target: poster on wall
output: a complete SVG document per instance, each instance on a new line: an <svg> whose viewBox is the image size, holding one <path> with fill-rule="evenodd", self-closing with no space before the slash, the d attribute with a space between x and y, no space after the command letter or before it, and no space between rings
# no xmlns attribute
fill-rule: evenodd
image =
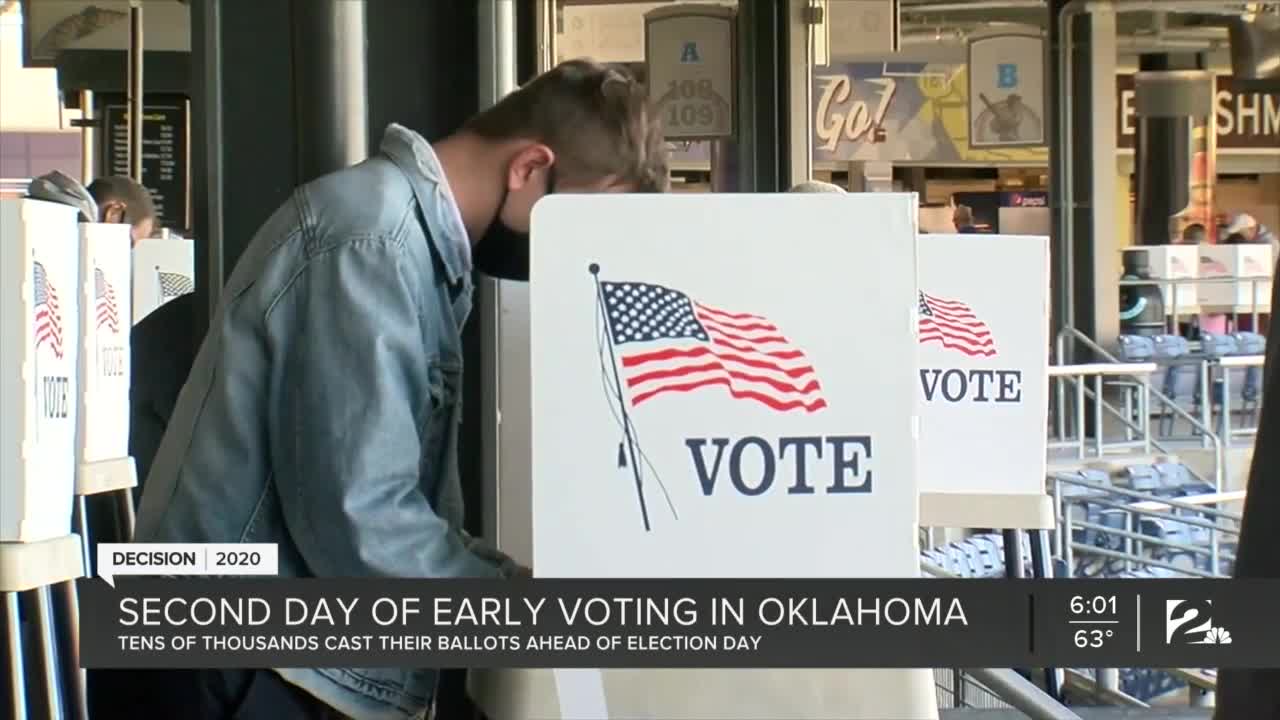
<svg viewBox="0 0 1280 720"><path fill-rule="evenodd" d="M1048 150L1041 146L998 146L976 147L970 143L968 70L963 64L912 62L855 62L814 69L814 162L821 164L860 161L998 164L1005 163L1048 164Z"/></svg>
<svg viewBox="0 0 1280 720"><path fill-rule="evenodd" d="M975 147L1017 147L1040 146L1045 145L1045 81L1043 40L1039 34L1021 33L991 35L970 39L968 46L968 101L970 146Z"/></svg>

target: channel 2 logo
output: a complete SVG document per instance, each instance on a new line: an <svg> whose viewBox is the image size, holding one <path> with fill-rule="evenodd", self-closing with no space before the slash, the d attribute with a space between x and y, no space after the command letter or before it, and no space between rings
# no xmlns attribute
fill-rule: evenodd
<svg viewBox="0 0 1280 720"><path fill-rule="evenodd" d="M1231 632L1221 626L1215 624L1212 613L1212 600L1166 600L1166 645L1197 645L1232 644Z"/></svg>

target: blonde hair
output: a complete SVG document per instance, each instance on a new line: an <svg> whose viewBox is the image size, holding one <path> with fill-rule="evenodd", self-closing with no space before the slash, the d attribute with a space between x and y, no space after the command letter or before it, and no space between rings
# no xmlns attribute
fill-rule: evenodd
<svg viewBox="0 0 1280 720"><path fill-rule="evenodd" d="M627 68L580 59L567 61L542 74L467 122L463 129L490 140L527 139L548 145L556 155L557 178L588 183L610 178L633 186L637 192L665 192L669 187L668 151L664 139L660 115L649 101L647 90Z"/></svg>

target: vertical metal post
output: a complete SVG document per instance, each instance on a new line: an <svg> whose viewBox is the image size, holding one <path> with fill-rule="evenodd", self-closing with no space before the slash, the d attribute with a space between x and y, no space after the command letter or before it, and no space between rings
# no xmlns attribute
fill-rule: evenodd
<svg viewBox="0 0 1280 720"><path fill-rule="evenodd" d="M1150 455L1152 444L1150 421L1151 412L1150 407L1150 376L1144 376L1142 383L1142 393L1140 399L1140 411L1142 414L1143 421L1144 455Z"/></svg>
<svg viewBox="0 0 1280 720"><path fill-rule="evenodd" d="M294 0L291 6L291 24L293 28L294 68L299 179L304 182L366 160L368 154L367 86L366 63L366 3L362 0Z"/></svg>
<svg viewBox="0 0 1280 720"><path fill-rule="evenodd" d="M97 131L91 124L94 119L94 112L93 108L94 96L91 90L84 89L79 91L79 99L81 114L82 155L81 160L81 183L87 186L95 179L97 152Z"/></svg>
<svg viewBox="0 0 1280 720"><path fill-rule="evenodd" d="M9 672L8 684L10 709L14 719L25 718L29 715L26 694L26 679L23 649L23 633L19 608L20 595L16 592L3 592L5 620L3 626L7 640L7 651Z"/></svg>
<svg viewBox="0 0 1280 720"><path fill-rule="evenodd" d="M1076 406L1075 429L1078 448L1078 458L1083 459L1087 454L1087 441L1085 420L1086 414L1085 391L1086 375L1080 374L1074 377L1076 392Z"/></svg>
<svg viewBox="0 0 1280 720"><path fill-rule="evenodd" d="M51 720L60 720L64 718L61 682L60 660L57 650L57 640L50 586L44 586L33 591L30 598L33 602L35 611L33 625L39 634L37 650L41 663L41 671L43 678L45 703Z"/></svg>
<svg viewBox="0 0 1280 720"><path fill-rule="evenodd" d="M1105 699L1105 693L1119 691L1120 685L1119 670L1114 668L1104 669L1100 668L1096 670L1096 687L1099 699Z"/></svg>
<svg viewBox="0 0 1280 720"><path fill-rule="evenodd" d="M812 71L815 25L810 22L813 13L820 9L813 0L789 0L787 15L787 47L788 61L786 65L787 85L788 145L789 149L788 186L808 180L812 177L812 129L813 125L812 108Z"/></svg>
<svg viewBox="0 0 1280 720"><path fill-rule="evenodd" d="M69 580L54 587L61 603L60 612L55 614L59 620L58 629L63 638L62 669L67 679L72 717L76 720L88 720L87 671L80 666L80 645L78 592L75 580ZM85 565L86 576L90 573L90 566Z"/></svg>
<svg viewBox="0 0 1280 720"><path fill-rule="evenodd" d="M142 182L143 139L144 105L143 101L144 85L143 71L144 57L143 10L140 0L131 0L129 13L130 27L130 40L128 70L129 139L130 176L138 183Z"/></svg>
<svg viewBox="0 0 1280 720"><path fill-rule="evenodd" d="M480 276L478 280L481 355L482 455L481 463L484 536L521 561L530 562L524 553L531 545L531 527L507 528L504 534L502 507L508 502L520 508L520 500L531 492L527 452L518 447L508 448L508 443L521 442L520 427L528 425L528 363L527 339L529 318L527 285ZM479 0L477 7L479 106L486 109L516 88L516 12L513 0ZM554 9L550 2L541 2L537 17L538 35L547 42L538 55L539 71L550 68L554 38ZM523 478L510 477L504 493L504 471L508 470L501 461L509 448L516 456L509 472L525 474ZM513 380L509 387L503 382L504 377Z"/></svg>
<svg viewBox="0 0 1280 720"><path fill-rule="evenodd" d="M1202 358L1200 365L1201 406L1200 411L1202 428L1201 435L1202 447L1208 448L1210 444L1209 434L1212 430L1212 406L1210 361Z"/></svg>
<svg viewBox="0 0 1280 720"><path fill-rule="evenodd" d="M1055 510L1055 515L1056 525L1052 536L1054 541L1053 554L1060 557L1063 555L1063 518L1070 508L1064 505L1062 491L1062 483L1060 479L1055 477L1053 481L1053 490L1052 494Z"/></svg>
<svg viewBox="0 0 1280 720"><path fill-rule="evenodd" d="M192 35L193 81L191 111L188 116L192 123L190 150L193 172L188 175L192 183L193 201L189 205L193 213L193 234L199 252L196 261L196 294L198 306L193 318L195 343L203 338L216 309L218 296L225 277L223 231L224 223L223 166L222 31L221 0L192 0Z"/></svg>
<svg viewBox="0 0 1280 720"><path fill-rule="evenodd" d="M1104 455L1104 442L1105 438L1104 427L1103 398L1103 375L1097 375L1094 379L1094 401L1093 405L1094 417L1095 444L1097 456L1101 459Z"/></svg>
<svg viewBox="0 0 1280 720"><path fill-rule="evenodd" d="M1062 547L1066 578L1074 577L1073 527L1073 521L1070 506L1064 512L1063 516L1062 531L1064 539Z"/></svg>

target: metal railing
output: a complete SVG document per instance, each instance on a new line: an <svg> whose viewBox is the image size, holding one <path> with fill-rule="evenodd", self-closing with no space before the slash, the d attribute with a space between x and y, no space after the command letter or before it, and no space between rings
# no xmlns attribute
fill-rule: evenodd
<svg viewBox="0 0 1280 720"><path fill-rule="evenodd" d="M1154 363L1126 363L1075 328L1064 328L1056 337L1056 356L1060 362L1065 355L1067 341L1078 342L1106 361L1082 365L1056 365L1050 367L1051 380L1058 384L1050 396L1054 399L1053 424L1055 438L1049 441L1049 450L1075 448L1077 459L1087 459L1089 444L1086 429L1086 400L1093 400L1094 448L1097 457L1104 457L1108 449L1132 450L1140 446L1146 453L1155 452L1174 456L1173 449L1154 438L1151 428L1151 410L1156 409L1185 421L1201 436L1203 445L1213 451L1213 486L1220 491L1226 474L1225 448L1223 441L1213 429L1211 418L1203 411L1199 419L1150 384L1150 376L1159 366ZM1103 377L1124 378L1139 392L1139 412L1135 414L1130 406L1121 410L1105 400ZM1117 419L1126 434L1124 440L1107 444L1104 421L1108 417ZM1068 384L1075 387L1075 406L1068 405ZM1074 434L1067 434L1068 414L1074 417ZM1202 399L1211 399L1211 388L1202 387ZM1092 388L1084 380L1095 375ZM1209 481L1192 472L1199 480ZM1134 435L1140 440L1130 440Z"/></svg>
<svg viewBox="0 0 1280 720"><path fill-rule="evenodd" d="M1213 506L1244 500L1245 492L1211 493L1173 498L1055 475L1052 479L1054 504L1058 533L1056 538L1068 576L1075 575L1076 555L1091 556L1122 571L1158 568L1167 576L1215 578L1223 576L1223 561L1234 561L1234 555L1223 551L1220 538L1225 535L1239 537L1240 515ZM1148 708L1149 704L1120 690L1118 669L1097 669L1092 676L1078 670L1067 670L1065 677L1065 690L1068 696L1077 693L1108 704ZM1181 668L1165 670L1175 680L1186 684L1187 703L1194 707L1212 706L1216 691L1216 672ZM1145 517L1172 527L1179 524L1187 528L1200 528L1209 534L1208 548L1191 538L1189 542L1179 542L1135 530ZM1124 528L1076 519L1076 506L1090 506L1123 513ZM1184 567L1163 558L1171 555L1191 558L1192 567ZM1076 541L1075 535L1077 528L1093 534L1093 543ZM1074 485L1087 493L1070 495L1064 492L1063 485ZM1199 560L1207 556L1209 570L1201 570Z"/></svg>
<svg viewBox="0 0 1280 720"><path fill-rule="evenodd" d="M1033 683L1010 669L970 668L934 668L938 708L1017 709L1033 720L1081 720L1078 715ZM956 579L961 577L923 559L920 563L922 573L933 577Z"/></svg>
<svg viewBox="0 0 1280 720"><path fill-rule="evenodd" d="M1221 535L1239 536L1240 514L1211 507L1217 504L1242 500L1245 493L1212 493L1199 500L1195 497L1172 498L1056 474L1050 478L1057 529L1055 543L1069 575L1074 575L1076 552L1122 563L1125 570L1157 568L1193 577L1213 578L1222 577L1222 560L1234 561L1234 555L1224 555L1221 548ZM1143 518L1205 530L1209 536L1208 547L1174 541L1138 532ZM1123 512L1125 523L1123 529L1075 518L1072 504L1087 505ZM1171 554L1191 555L1196 566L1196 556L1208 556L1209 571L1183 567L1156 557ZM1096 537L1114 536L1118 542L1106 544L1122 548L1117 550L1074 541L1076 528L1094 532ZM1063 491L1064 484L1084 489L1088 493L1068 494Z"/></svg>
<svg viewBox="0 0 1280 720"><path fill-rule="evenodd" d="M1220 416L1221 436L1225 445L1229 448L1233 439L1240 436L1253 437L1257 435L1257 424L1245 425L1239 428L1233 427L1231 383L1231 370L1235 368L1263 368L1266 355L1225 356L1211 363L1205 362L1203 371L1206 376L1202 381L1202 386L1213 387L1213 372L1214 366L1221 371L1222 393ZM1262 383L1259 377L1256 389L1258 396L1255 400L1247 401L1248 407L1242 407L1242 419L1252 416L1256 422L1261 400ZM1206 397L1202 388L1201 406L1206 418L1211 422L1212 397Z"/></svg>

